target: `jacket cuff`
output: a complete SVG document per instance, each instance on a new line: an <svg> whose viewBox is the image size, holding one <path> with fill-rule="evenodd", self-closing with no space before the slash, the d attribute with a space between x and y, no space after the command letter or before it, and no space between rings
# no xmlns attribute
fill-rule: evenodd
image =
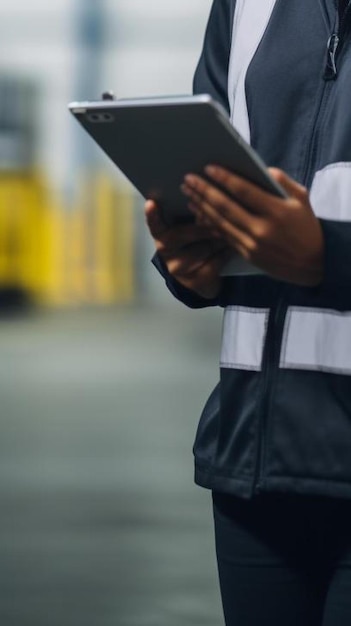
<svg viewBox="0 0 351 626"><path fill-rule="evenodd" d="M184 287L170 275L165 264L162 259L158 254L155 254L151 261L164 279L167 287L174 297L190 308L196 309L219 305L220 303L220 297L212 299L203 298L192 291Z"/></svg>

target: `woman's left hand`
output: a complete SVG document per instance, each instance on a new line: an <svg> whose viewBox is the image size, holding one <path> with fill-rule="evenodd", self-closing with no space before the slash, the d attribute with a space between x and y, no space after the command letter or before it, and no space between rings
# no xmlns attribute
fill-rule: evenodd
<svg viewBox="0 0 351 626"><path fill-rule="evenodd" d="M189 174L185 178L182 190L189 200L189 207L198 222L210 227L215 230L217 236L225 241L240 255L277 279L305 286L316 286L323 280L324 242L322 228L311 207L307 190L282 171L271 167L270 174L287 192L289 198L285 199L274 196L248 181L218 166L208 166L205 171L209 181L197 175Z"/></svg>

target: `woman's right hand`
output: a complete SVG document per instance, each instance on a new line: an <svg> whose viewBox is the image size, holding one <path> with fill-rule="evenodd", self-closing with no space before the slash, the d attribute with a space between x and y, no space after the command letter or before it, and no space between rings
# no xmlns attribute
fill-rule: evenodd
<svg viewBox="0 0 351 626"><path fill-rule="evenodd" d="M185 224L170 226L165 223L159 209L154 201L148 200L145 205L145 211L147 224L155 244L156 251L164 262L170 275L183 286L193 291L203 298L213 299L220 293L222 281L220 272L233 253L226 242L216 236L214 231L203 225L193 222Z"/></svg>

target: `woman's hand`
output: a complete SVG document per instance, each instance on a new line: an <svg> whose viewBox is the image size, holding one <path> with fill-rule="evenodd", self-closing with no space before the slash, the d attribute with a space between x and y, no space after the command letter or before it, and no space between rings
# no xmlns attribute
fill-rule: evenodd
<svg viewBox="0 0 351 626"><path fill-rule="evenodd" d="M233 249L246 259L278 279L305 286L316 286L323 280L324 239L320 223L314 214L310 204L307 190L280 170L271 168L270 173L287 192L289 197L283 200L264 191L250 182L239 177L222 168L215 166L208 166L205 172L211 182L192 174L186 176L182 190L189 199L189 207L196 217L197 224L202 224L215 231Z"/></svg>
<svg viewBox="0 0 351 626"><path fill-rule="evenodd" d="M202 297L210 299L216 297L220 290L222 282L220 275L221 270L233 253L230 247L226 242L217 238L210 227L193 223L170 227L165 223L157 206L154 201L147 201L145 207L146 220L158 253L166 265L169 273L183 286L195 292Z"/></svg>

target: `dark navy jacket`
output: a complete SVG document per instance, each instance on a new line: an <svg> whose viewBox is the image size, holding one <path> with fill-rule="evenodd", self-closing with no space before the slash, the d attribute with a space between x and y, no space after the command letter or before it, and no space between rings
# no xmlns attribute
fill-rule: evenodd
<svg viewBox="0 0 351 626"><path fill-rule="evenodd" d="M223 337L220 382L210 397L202 414L194 446L196 482L205 487L248 497L261 491L277 491L351 497L351 9L341 16L335 0L214 0L208 25L203 50L194 80L194 92L211 94L226 108L232 122L268 164L282 169L309 188L312 207L322 224L325 240L325 275L323 283L315 289L279 282L263 275L230 277L225 279L222 292L217 301L205 301L180 286L161 268L171 292L191 308L218 304L224 307Z"/></svg>

